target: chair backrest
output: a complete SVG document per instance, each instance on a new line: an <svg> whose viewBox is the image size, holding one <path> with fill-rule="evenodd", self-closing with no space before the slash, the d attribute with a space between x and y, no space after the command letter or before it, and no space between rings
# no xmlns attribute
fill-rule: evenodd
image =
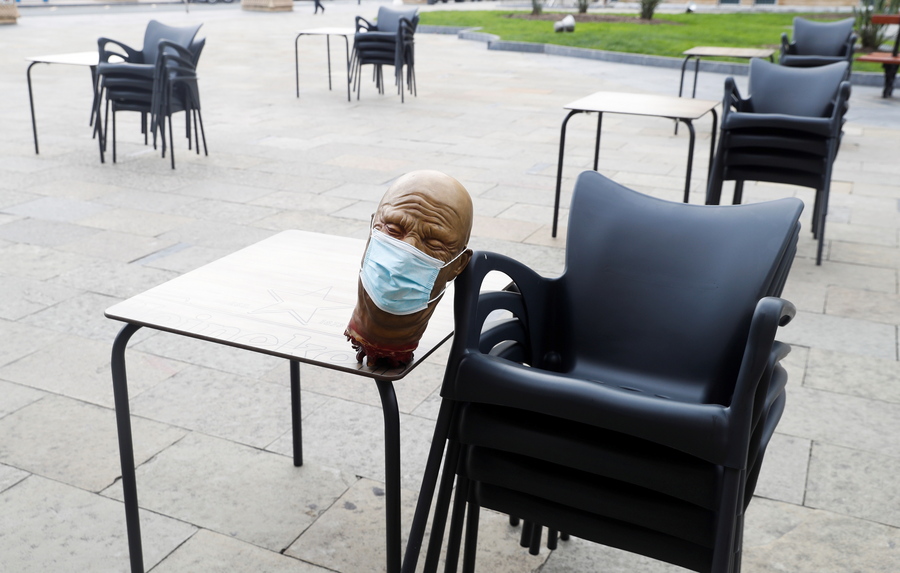
<svg viewBox="0 0 900 573"><path fill-rule="evenodd" d="M594 373L601 372L610 382L627 388L639 376L640 388L654 388L659 396L728 405L754 310L761 297L778 295L795 253L802 202L795 198L738 206L703 206L664 201L628 189L590 170L578 176L570 209L565 269L553 297L559 306L559 323L551 331L560 354L562 371L578 377L579 363ZM671 389L675 380L680 390Z"/></svg>
<svg viewBox="0 0 900 573"><path fill-rule="evenodd" d="M380 6L378 12L376 25L379 32L396 32L399 28L401 18L405 18L411 21L417 16L418 7L406 8L397 8Z"/></svg>
<svg viewBox="0 0 900 573"><path fill-rule="evenodd" d="M186 48L190 47L202 24L184 27L174 27L163 24L155 20L151 20L148 24L145 33L142 53L145 64L155 64L158 56L158 45L161 40L167 40Z"/></svg>
<svg viewBox="0 0 900 573"><path fill-rule="evenodd" d="M750 63L748 90L753 112L758 113L774 113L810 117L825 117L829 115L839 87L847 72L849 63L844 61L817 67L803 68L782 66L759 59L753 59Z"/></svg>
<svg viewBox="0 0 900 573"><path fill-rule="evenodd" d="M793 40L797 55L845 56L845 47L851 34L853 33L854 19L850 18L832 22L820 22L812 21L799 17L795 17L793 23Z"/></svg>

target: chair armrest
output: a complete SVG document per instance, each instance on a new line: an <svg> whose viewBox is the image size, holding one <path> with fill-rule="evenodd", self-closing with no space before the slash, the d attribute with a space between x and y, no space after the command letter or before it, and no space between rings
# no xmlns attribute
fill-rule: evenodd
<svg viewBox="0 0 900 573"><path fill-rule="evenodd" d="M355 16L355 27L358 34L361 30L368 31L377 31L377 25L370 22L366 19L360 16Z"/></svg>
<svg viewBox="0 0 900 573"><path fill-rule="evenodd" d="M543 334L544 318L540 315L547 295L548 285L554 280L542 277L526 266L506 256L490 252L478 251L473 254L469 264L454 282L455 294L454 306L455 332L453 344L453 352L488 353L496 345L509 340L514 341L526 349L526 354L530 356L535 348L539 349L543 346L538 340ZM513 283L502 291L481 292L485 277L492 272L500 272L508 277ZM499 311L514 317L491 322L485 327L490 315Z"/></svg>
<svg viewBox="0 0 900 573"><path fill-rule="evenodd" d="M398 31L403 29L405 25L410 33L415 33L419 20L418 13L411 19L404 17L400 17L398 25Z"/></svg>
<svg viewBox="0 0 900 573"><path fill-rule="evenodd" d="M136 50L121 42L103 37L98 38L99 62L102 63L108 62L110 56L116 56L121 57L126 63L143 63L143 55L141 51ZM108 50L107 44L112 44L122 51Z"/></svg>
<svg viewBox="0 0 900 573"><path fill-rule="evenodd" d="M793 46L790 41L787 33L782 33L781 37L780 58L795 51Z"/></svg>
<svg viewBox="0 0 900 573"><path fill-rule="evenodd" d="M158 44L158 53L164 55L179 57L192 64L194 56L193 52L188 48L168 40L160 40Z"/></svg>
<svg viewBox="0 0 900 573"><path fill-rule="evenodd" d="M734 391L735 398L729 408L731 414L734 418L727 440L741 440L736 443L745 443L753 429L752 419L756 409L756 401L759 397L768 395L770 388L759 388L760 383L769 384L773 370L780 360L790 352L790 346L775 341L775 335L778 327L787 325L796 315L796 307L790 302L777 297L766 297L758 301L750 326L744 354ZM744 435L734 435L740 433Z"/></svg>
<svg viewBox="0 0 900 573"><path fill-rule="evenodd" d="M849 81L842 81L838 90L837 97L834 103L831 116L834 122L840 123L840 119L844 116L849 106L849 98L851 94L852 88Z"/></svg>
<svg viewBox="0 0 900 573"><path fill-rule="evenodd" d="M723 109L721 121L721 125L724 126L725 120L733 110L744 111L745 103L741 96L734 78L730 76L725 78L723 103L722 107Z"/></svg>

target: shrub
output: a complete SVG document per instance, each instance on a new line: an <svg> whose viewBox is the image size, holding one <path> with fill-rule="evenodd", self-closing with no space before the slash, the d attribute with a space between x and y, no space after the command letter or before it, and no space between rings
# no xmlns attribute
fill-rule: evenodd
<svg viewBox="0 0 900 573"><path fill-rule="evenodd" d="M900 5L900 0L861 0L860 5L854 8L855 27L858 35L861 48L866 51L876 51L886 40L885 26L871 23L872 14L896 14Z"/></svg>

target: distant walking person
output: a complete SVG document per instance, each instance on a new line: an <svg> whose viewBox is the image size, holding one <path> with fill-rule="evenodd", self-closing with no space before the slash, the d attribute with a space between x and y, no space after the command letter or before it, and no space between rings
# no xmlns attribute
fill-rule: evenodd
<svg viewBox="0 0 900 573"><path fill-rule="evenodd" d="M314 0L315 4L315 9L314 14L318 13L319 9L321 9L324 15L324 13L325 9L320 0Z"/></svg>

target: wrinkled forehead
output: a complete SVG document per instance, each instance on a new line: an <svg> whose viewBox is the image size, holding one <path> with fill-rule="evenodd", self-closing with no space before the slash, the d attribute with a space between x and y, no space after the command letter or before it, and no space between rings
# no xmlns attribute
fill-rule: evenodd
<svg viewBox="0 0 900 573"><path fill-rule="evenodd" d="M444 226L467 236L471 222L471 200L463 187L449 176L445 179L438 177L404 177L390 188L383 198L376 212L376 217L392 211L399 211L428 223Z"/></svg>

